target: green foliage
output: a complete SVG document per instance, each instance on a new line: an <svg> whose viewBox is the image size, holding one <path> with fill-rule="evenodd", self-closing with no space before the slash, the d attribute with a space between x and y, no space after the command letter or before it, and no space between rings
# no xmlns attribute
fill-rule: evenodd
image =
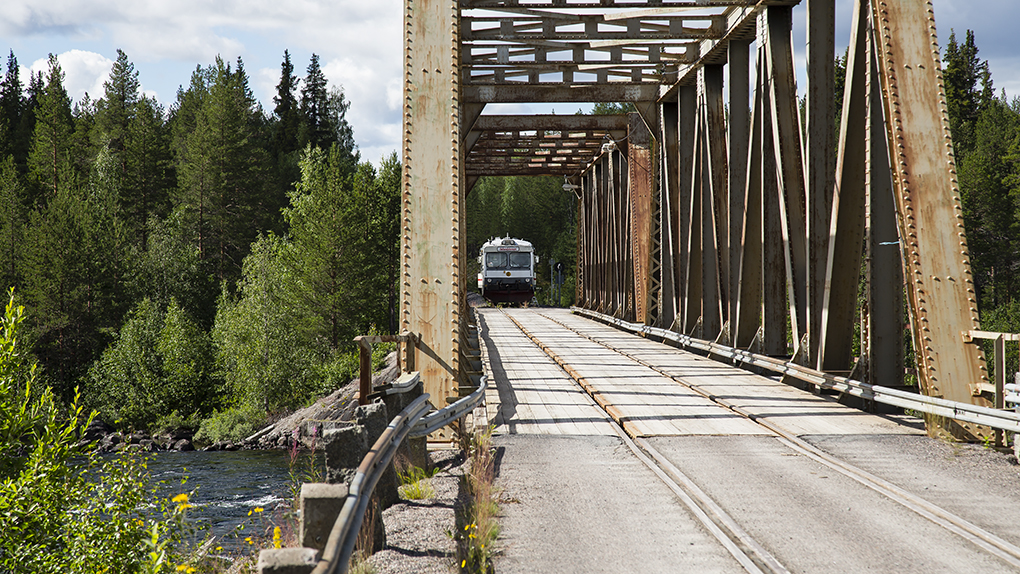
<svg viewBox="0 0 1020 574"><path fill-rule="evenodd" d="M97 564L110 573L138 572L148 562L143 541L150 531L163 531L167 540L180 540L181 523L148 518L144 512L155 493L149 488L144 459L126 453L115 459L104 459L77 446L78 435L90 421L76 397L64 411L49 388L38 388L35 366L28 366L17 339L24 320L24 308L15 306L13 292L0 323L0 421L0 532L0 572L93 572Z"/></svg>
<svg viewBox="0 0 1020 574"><path fill-rule="evenodd" d="M437 495L435 489L431 482L432 476L433 478L439 469L435 468L429 471L413 465L403 470L397 470L396 473L401 484L399 488L400 495L406 499L413 500L420 500L433 498Z"/></svg>
<svg viewBox="0 0 1020 574"><path fill-rule="evenodd" d="M220 411L216 411L210 416L202 421L200 428L194 437L197 441L213 443L223 441L239 441L255 432L265 421L265 415L264 411L245 406L233 407Z"/></svg>
<svg viewBox="0 0 1020 574"><path fill-rule="evenodd" d="M87 391L88 400L104 418L122 428L152 428L160 421L173 421L177 413L207 413L215 402L218 385L213 376L214 358L210 337L172 300L164 309L149 299L143 299L129 315L117 339L92 366L89 372Z"/></svg>
<svg viewBox="0 0 1020 574"><path fill-rule="evenodd" d="M117 207L117 174L107 162L109 155L101 152L88 185L81 185L72 177L64 178L55 195L44 209L33 211L30 221L24 271L26 298L31 309L37 340L37 352L49 376L55 380L56 390L63 399L69 400L77 380L106 346L122 320L127 296L123 277L130 262L123 225Z"/></svg>
<svg viewBox="0 0 1020 574"><path fill-rule="evenodd" d="M213 334L216 347L217 363L223 375L230 404L265 413L282 408L298 406L307 395L319 357L309 339L308 317L297 312L291 298L292 278L284 255L292 247L277 236L262 236L252 247L252 253L245 259L242 279L239 283L239 296L235 297L224 291L219 301Z"/></svg>

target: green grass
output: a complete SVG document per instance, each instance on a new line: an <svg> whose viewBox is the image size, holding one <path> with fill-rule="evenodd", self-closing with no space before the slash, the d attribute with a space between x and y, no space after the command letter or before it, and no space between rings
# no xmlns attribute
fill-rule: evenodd
<svg viewBox="0 0 1020 574"><path fill-rule="evenodd" d="M410 466L403 471L398 470L397 475L401 485L398 489L401 496L406 499L413 500L421 500L434 498L437 495L435 489L430 479L438 472L438 468L430 471L414 466Z"/></svg>

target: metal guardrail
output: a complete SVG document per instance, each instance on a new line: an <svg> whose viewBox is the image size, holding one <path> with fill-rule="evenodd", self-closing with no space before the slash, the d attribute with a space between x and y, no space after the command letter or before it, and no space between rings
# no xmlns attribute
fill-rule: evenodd
<svg viewBox="0 0 1020 574"><path fill-rule="evenodd" d="M371 495L383 472L389 465L395 453L412 428L430 407L429 394L423 394L410 404L394 418L376 441L360 465L350 485L348 496L328 538L322 557L312 574L344 574L347 570Z"/></svg>
<svg viewBox="0 0 1020 574"><path fill-rule="evenodd" d="M395 381L375 387L368 396L371 398L406 393L412 391L421 381L420 373L417 371L401 374Z"/></svg>
<svg viewBox="0 0 1020 574"><path fill-rule="evenodd" d="M415 352L419 342L419 337L413 333L405 331L397 335L358 336L353 339L359 348L359 405L368 404L369 396L372 392L372 367L371 363L372 345L376 343L387 342L396 342L404 344L404 366L405 372L413 372L415 368Z"/></svg>
<svg viewBox="0 0 1020 574"><path fill-rule="evenodd" d="M442 409L425 416L431 407L427 393L417 398L395 417L376 441L361 463L350 486L348 496L330 534L322 557L312 574L346 574L370 498L382 474L389 465L400 444L407 438L422 437L460 418L476 407L483 397L487 388L487 377L483 376L479 387L471 394ZM419 379L417 373L411 373L414 383L409 385L401 385L401 389L393 392L406 392L415 386Z"/></svg>
<svg viewBox="0 0 1020 574"><path fill-rule="evenodd" d="M916 394L862 382L819 371L789 362L708 341L698 339L669 330L629 322L600 313L572 306L573 312L631 331L653 336L750 366L761 367L824 388L831 389L865 399L935 415L982 425L995 429L1020 433L1020 414L1007 410L1002 410Z"/></svg>
<svg viewBox="0 0 1020 574"><path fill-rule="evenodd" d="M477 389L470 394L447 406L424 417L416 424L409 435L410 439L425 436L462 417L477 406L484 396L487 389L488 381L487 376L483 375Z"/></svg>

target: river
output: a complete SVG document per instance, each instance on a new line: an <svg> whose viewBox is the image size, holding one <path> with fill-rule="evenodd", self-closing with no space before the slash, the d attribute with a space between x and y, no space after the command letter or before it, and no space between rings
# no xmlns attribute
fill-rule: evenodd
<svg viewBox="0 0 1020 574"><path fill-rule="evenodd" d="M292 498L291 457L287 451L242 450L238 451L193 452L162 452L154 454L148 465L152 478L160 483L159 494L168 499L181 493L190 493L189 502L194 507L188 510L187 519L201 529L197 537L199 541L209 534L218 538L217 544L226 548L244 547L247 536L271 536L274 523L283 527ZM308 470L308 454L300 457L295 469L300 479ZM182 487L181 482L185 476L188 480Z"/></svg>

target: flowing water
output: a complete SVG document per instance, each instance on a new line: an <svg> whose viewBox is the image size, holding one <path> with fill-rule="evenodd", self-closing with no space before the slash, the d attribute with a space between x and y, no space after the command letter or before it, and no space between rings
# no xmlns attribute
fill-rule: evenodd
<svg viewBox="0 0 1020 574"><path fill-rule="evenodd" d="M162 452L155 454L148 465L152 478L162 483L159 493L169 499L180 493L190 493L189 502L194 507L188 510L188 520L200 527L199 540L210 534L218 538L217 544L227 548L245 545L246 536L272 536L273 521L282 526L284 513L289 511L292 499L291 456L287 451L217 451L213 452ZM295 464L294 472L301 478L308 468L307 454ZM186 477L186 482L182 487L181 480Z"/></svg>

